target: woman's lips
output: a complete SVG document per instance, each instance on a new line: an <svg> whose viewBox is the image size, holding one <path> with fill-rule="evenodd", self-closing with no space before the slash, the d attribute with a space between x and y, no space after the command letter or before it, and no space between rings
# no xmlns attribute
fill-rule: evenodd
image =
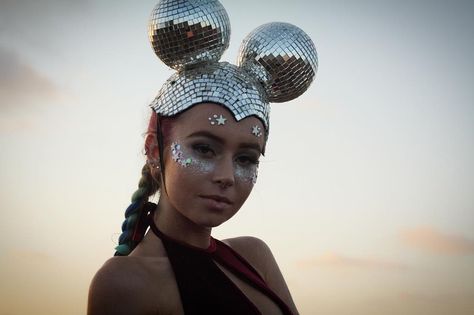
<svg viewBox="0 0 474 315"><path fill-rule="evenodd" d="M228 198L222 196L214 195L201 195L200 197L202 198L210 209L217 211L221 211L226 209L233 204L232 203Z"/></svg>
<svg viewBox="0 0 474 315"><path fill-rule="evenodd" d="M202 195L199 197L206 199L214 200L215 201L221 203L232 204L232 201L231 201L227 198L223 196L215 195Z"/></svg>

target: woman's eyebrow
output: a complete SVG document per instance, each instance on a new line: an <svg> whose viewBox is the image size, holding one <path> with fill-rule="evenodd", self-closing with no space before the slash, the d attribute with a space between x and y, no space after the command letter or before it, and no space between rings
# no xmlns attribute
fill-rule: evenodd
<svg viewBox="0 0 474 315"><path fill-rule="evenodd" d="M224 139L210 132L206 131L197 131L187 136L187 138L202 137L210 138L211 139L222 144L223 143L225 142Z"/></svg>
<svg viewBox="0 0 474 315"><path fill-rule="evenodd" d="M239 146L239 148L248 149L252 149L257 151L261 154L263 154L263 151L259 144L255 143L240 143Z"/></svg>
<svg viewBox="0 0 474 315"><path fill-rule="evenodd" d="M225 141L223 138L216 135L210 132L206 131L202 130L204 131L197 131L187 136L187 138L202 137L210 138L211 139L221 144L225 143ZM253 149L263 154L263 151L261 147L258 143L250 142L242 142L244 143L239 143L239 148L244 148Z"/></svg>

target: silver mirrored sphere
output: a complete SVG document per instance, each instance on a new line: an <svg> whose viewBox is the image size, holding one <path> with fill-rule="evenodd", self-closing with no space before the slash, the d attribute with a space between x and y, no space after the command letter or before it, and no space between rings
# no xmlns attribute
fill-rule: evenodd
<svg viewBox="0 0 474 315"><path fill-rule="evenodd" d="M237 62L239 66L244 68L251 73L265 86L269 102L285 102L293 99L304 93L313 81L316 75L318 64L317 52L314 44L309 36L299 28L291 24L277 22L262 25L250 33L244 40L240 48Z"/></svg>
<svg viewBox="0 0 474 315"><path fill-rule="evenodd" d="M218 0L161 0L155 7L152 12L149 23L148 31L149 39L156 54L165 64L174 69L179 70L187 66L191 66L204 61L218 61L229 45L230 35L230 24L228 16L224 8Z"/></svg>

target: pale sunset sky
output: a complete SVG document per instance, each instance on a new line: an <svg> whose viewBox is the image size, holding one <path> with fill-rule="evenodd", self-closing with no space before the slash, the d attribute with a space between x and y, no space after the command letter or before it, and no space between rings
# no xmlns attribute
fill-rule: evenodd
<svg viewBox="0 0 474 315"><path fill-rule="evenodd" d="M474 315L474 26L474 1L397 1L221 0L229 15L232 29L231 44L221 60L235 62L240 41L257 26L272 21L290 22L305 30L317 46L320 65L316 81L305 94L293 102L272 105L270 139L259 172L259 180L246 204L236 216L212 232L217 239L250 234L266 241L275 255L301 314L350 315ZM138 183L144 159L142 150L150 103L166 79L173 74L154 54L147 39L147 21L156 1L26 0L1 0L0 5L0 175L2 209L0 224L0 315L85 315L89 282L98 268L113 254L125 210Z"/></svg>

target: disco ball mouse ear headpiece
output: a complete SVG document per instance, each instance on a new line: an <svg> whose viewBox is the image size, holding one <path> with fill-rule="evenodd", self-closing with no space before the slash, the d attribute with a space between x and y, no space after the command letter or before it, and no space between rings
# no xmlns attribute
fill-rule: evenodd
<svg viewBox="0 0 474 315"><path fill-rule="evenodd" d="M318 62L316 49L309 36L296 26L286 23L271 23L260 26L248 35L241 44L237 65L218 61L229 45L230 35L230 25L228 16L223 6L216 0L162 0L154 7L149 24L149 39L157 56L167 65L177 71L166 82L150 106L161 116L173 116L199 103L211 102L219 104L230 110L237 121L253 115L260 118L267 132L269 128L269 102L285 102L293 99L304 93L313 81L317 72Z"/></svg>

